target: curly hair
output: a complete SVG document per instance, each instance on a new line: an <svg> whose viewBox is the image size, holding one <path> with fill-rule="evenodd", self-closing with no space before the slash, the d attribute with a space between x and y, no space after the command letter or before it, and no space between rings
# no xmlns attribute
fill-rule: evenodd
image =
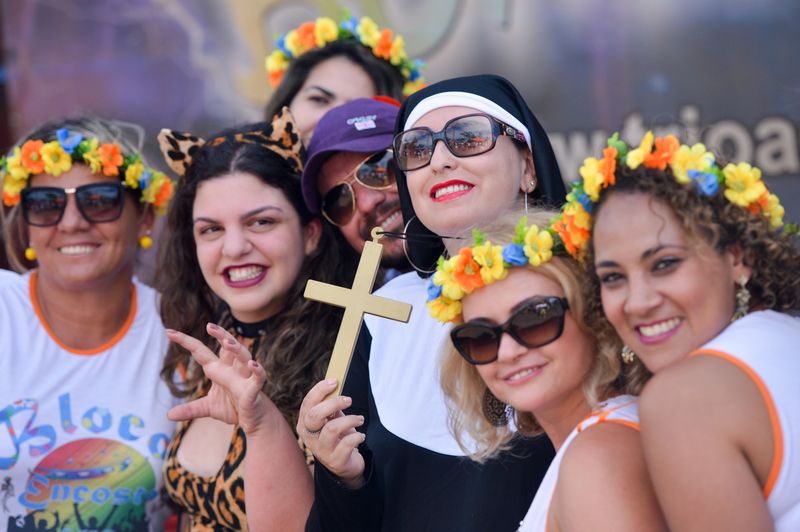
<svg viewBox="0 0 800 532"><path fill-rule="evenodd" d="M201 340L212 350L216 349L216 342L205 330L207 322L218 322L221 327L230 328L232 319L226 304L206 284L199 266L193 232L192 213L198 186L205 181L235 172L247 173L258 177L266 185L280 190L296 210L304 227L316 219L306 208L301 195L300 176L278 155L262 146L228 140L218 145L202 147L178 185L169 209L158 262L156 285L161 293L161 315L165 326L182 331ZM318 249L306 259L288 294L286 307L274 317L273 336L267 341L260 342L254 357L266 370L267 379L263 389L280 411L291 427L295 426L300 404L305 394L323 376L332 350L342 313L340 309L303 298L303 291L308 278L339 285L351 283L356 266L357 256L338 231L323 223ZM203 373L186 352L173 344L169 348L161 374L175 396L182 397L190 396L206 383ZM185 379L177 375L185 369Z"/></svg>
<svg viewBox="0 0 800 532"><path fill-rule="evenodd" d="M591 293L586 282L587 273L579 263L568 256L558 255L538 267L524 266L560 285L564 291L572 315L578 327L591 338L597 350L591 366L583 381L583 392L589 405L594 406L608 397L622 393L638 394L649 376L642 364L637 360L632 364L622 365L618 355L621 345L616 335L598 335L595 328L602 320L602 310L592 305ZM474 460L482 462L509 448L515 434L508 425L497 427L491 424L483 413L483 398L488 389L475 366L467 362L448 340L442 354L440 380L448 407L450 429L462 450ZM495 227L487 230L487 239L496 242L510 242L519 219L518 213L504 215ZM542 430L533 413L514 410L514 423L521 434L529 436L540 434ZM545 228L555 212L538 209L528 214L528 222ZM477 445L472 449L466 436Z"/></svg>
<svg viewBox="0 0 800 532"><path fill-rule="evenodd" d="M752 275L746 285L752 296L751 308L770 309L783 312L800 311L800 278L797 274L797 266L800 262L800 251L797 235L773 230L766 219L730 202L721 193L709 196L699 194L691 187L678 183L669 167L664 170L647 168L642 165L633 170L622 164L616 170L616 184L602 191L593 212L596 219L609 197L615 194L631 194L642 193L667 206L679 221L690 242L704 242L720 254L737 245L742 251L744 263L752 269ZM596 298L599 302L600 284L593 267L594 259L593 239L591 239L585 262L591 270L590 278Z"/></svg>
<svg viewBox="0 0 800 532"><path fill-rule="evenodd" d="M20 146L29 140L41 140L45 142L57 140L57 131L65 127L72 133L80 134L87 138L94 137L99 138L103 142L118 144L125 153L140 153L144 140L144 129L137 124L91 116L78 116L62 118L44 123L23 137L15 146ZM3 241L8 262L15 271L23 273L37 266L24 257L24 251L28 244L28 231L21 212L21 203L11 208L0 207L0 220L2 224ZM150 208L138 202L139 192L126 188L126 195L136 200L133 204L140 209Z"/></svg>
<svg viewBox="0 0 800 532"><path fill-rule="evenodd" d="M404 97L402 93L405 80L399 69L388 62L375 56L373 52L361 44L353 40L339 40L328 43L325 47L310 50L298 57L292 60L280 84L270 98L266 105L265 116L269 119L285 106L289 106L294 98L300 90L314 67L326 60L336 57L344 57L362 68L372 81L377 95L389 96L399 101Z"/></svg>

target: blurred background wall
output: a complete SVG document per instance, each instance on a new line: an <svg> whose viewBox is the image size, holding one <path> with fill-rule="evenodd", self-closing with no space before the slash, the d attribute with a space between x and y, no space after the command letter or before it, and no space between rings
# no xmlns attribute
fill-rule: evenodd
<svg viewBox="0 0 800 532"><path fill-rule="evenodd" d="M647 128L678 133L684 141L702 141L732 158L746 160L762 167L769 187L781 196L789 221L800 221L800 3L795 0L459 0L0 0L0 151L6 152L13 141L42 121L63 115L87 112L142 124L146 131L144 147L151 163L163 169L154 136L164 126L202 135L238 122L262 119L262 108L270 93L263 59L274 47L275 36L321 14L340 20L345 8L355 15L366 15L404 35L408 54L426 60L425 76L429 82L459 75L492 72L508 77L519 87L551 136L566 180L573 179L584 156L598 153L609 133L618 129L626 139L636 142Z"/></svg>

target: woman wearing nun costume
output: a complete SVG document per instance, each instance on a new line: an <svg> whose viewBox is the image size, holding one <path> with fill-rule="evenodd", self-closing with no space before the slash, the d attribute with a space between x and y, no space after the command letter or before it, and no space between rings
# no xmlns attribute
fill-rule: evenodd
<svg viewBox="0 0 800 532"><path fill-rule="evenodd" d="M544 436L533 440L517 437L499 457L481 464L472 462L449 430L447 409L438 374L440 354L448 339L449 327L433 319L426 308L427 281L444 249L454 253L472 239L472 228L487 228L504 213L562 204L566 193L553 151L543 129L515 87L506 79L491 74L450 79L433 84L408 97L399 111L394 147L409 259L417 271L396 277L375 294L409 303L415 307L407 324L366 316L341 396L326 397L335 389L336 382L321 381L306 395L299 415L298 432L315 456L315 502L305 529L312 531L459 531L514 530L526 512L554 453L551 444ZM485 397L486 416L506 424L505 406L492 396Z"/></svg>

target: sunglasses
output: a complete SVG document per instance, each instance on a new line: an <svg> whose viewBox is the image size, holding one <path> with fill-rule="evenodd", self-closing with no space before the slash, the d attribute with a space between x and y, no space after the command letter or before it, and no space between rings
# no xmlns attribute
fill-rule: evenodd
<svg viewBox="0 0 800 532"><path fill-rule="evenodd" d="M60 222L66 209L68 194L74 194L77 206L83 217L90 223L104 223L116 221L121 215L124 203L123 184L107 182L87 184L73 188L41 187L31 187L21 190L21 206L24 219L29 225L41 227L54 226Z"/></svg>
<svg viewBox="0 0 800 532"><path fill-rule="evenodd" d="M567 299L548 295L547 297L535 297L523 302L504 324L496 325L481 319L472 320L454 327L450 334L452 342L459 353L472 365L488 364L497 360L502 333L507 333L518 343L528 348L542 347L558 339L563 332L565 316L568 306Z"/></svg>
<svg viewBox="0 0 800 532"><path fill-rule="evenodd" d="M333 224L339 226L344 226L351 220L356 210L356 201L355 192L352 185L354 181L368 189L377 190L385 190L396 184L396 180L392 162L393 158L392 150L387 150L371 155L358 164L346 177L344 181L340 182L326 193L322 199L321 210L324 217Z"/></svg>
<svg viewBox="0 0 800 532"><path fill-rule="evenodd" d="M436 143L441 139L452 154L458 157L469 157L482 154L493 149L499 136L508 136L522 143L526 143L524 134L512 127L486 114L478 113L457 117L448 121L440 131L434 132L428 127L419 127L406 130L396 135L393 144L398 166L402 171L415 170L426 166L430 163Z"/></svg>

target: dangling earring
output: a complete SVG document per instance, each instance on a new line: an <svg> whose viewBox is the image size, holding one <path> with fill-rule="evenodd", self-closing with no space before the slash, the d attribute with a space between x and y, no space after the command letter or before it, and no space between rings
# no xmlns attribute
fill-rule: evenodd
<svg viewBox="0 0 800 532"><path fill-rule="evenodd" d="M526 218L528 215L528 194L527 189L524 193L524 211Z"/></svg>
<svg viewBox="0 0 800 532"><path fill-rule="evenodd" d="M730 321L735 321L747 315L749 311L749 303L752 296L746 286L748 279L744 276L742 276L737 283L739 287L736 291L735 298L736 296L736 309Z"/></svg>
<svg viewBox="0 0 800 532"><path fill-rule="evenodd" d="M413 220L417 218L414 214L405 225L403 230L402 247L406 258L408 262L414 270L424 274L428 274L436 272L436 263L433 264L433 268L429 270L424 269L417 266L411 259L410 255L408 251L408 230Z"/></svg>
<svg viewBox="0 0 800 532"><path fill-rule="evenodd" d="M153 239L150 236L150 231L149 231L139 239L139 245L141 248L146 250L152 247L153 243Z"/></svg>
<svg viewBox="0 0 800 532"><path fill-rule="evenodd" d="M31 262L35 261L37 257L35 249L29 244L29 246L25 249L24 254L25 258L30 262Z"/></svg>
<svg viewBox="0 0 800 532"><path fill-rule="evenodd" d="M483 398L482 408L484 416L492 426L499 427L508 424L508 418L507 405L501 401L487 388L486 389Z"/></svg>
<svg viewBox="0 0 800 532"><path fill-rule="evenodd" d="M632 364L635 359L635 353L627 345L623 345L620 355L622 359L625 364Z"/></svg>

